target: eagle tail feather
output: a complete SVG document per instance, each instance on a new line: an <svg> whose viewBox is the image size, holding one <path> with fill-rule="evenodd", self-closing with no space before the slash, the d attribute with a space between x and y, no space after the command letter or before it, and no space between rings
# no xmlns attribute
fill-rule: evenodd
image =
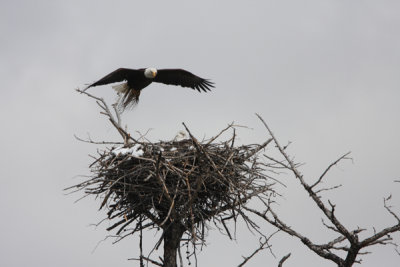
<svg viewBox="0 0 400 267"><path fill-rule="evenodd" d="M130 88L129 87L127 83L124 83L120 84L112 86L113 89L118 93L124 94L128 92Z"/></svg>
<svg viewBox="0 0 400 267"><path fill-rule="evenodd" d="M120 110L122 111L126 109L133 108L139 101L140 91L142 90L138 90L132 89L130 88L129 90L125 92L123 96L119 99L119 103L118 105Z"/></svg>

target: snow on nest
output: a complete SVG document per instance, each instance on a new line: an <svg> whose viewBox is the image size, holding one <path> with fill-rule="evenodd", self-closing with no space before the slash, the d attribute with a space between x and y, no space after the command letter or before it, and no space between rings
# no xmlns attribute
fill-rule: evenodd
<svg viewBox="0 0 400 267"><path fill-rule="evenodd" d="M144 153L140 144L135 144L135 145L129 148L123 147L123 146L115 148L110 152L117 156L120 155L125 155L130 154L135 157L139 157L143 155L143 153Z"/></svg>

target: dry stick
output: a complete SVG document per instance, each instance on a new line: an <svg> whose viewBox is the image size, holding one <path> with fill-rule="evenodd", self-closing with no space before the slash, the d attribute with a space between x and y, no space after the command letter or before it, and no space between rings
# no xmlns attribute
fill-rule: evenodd
<svg viewBox="0 0 400 267"><path fill-rule="evenodd" d="M230 124L218 134L210 139L206 144L207 145L211 144L214 141L226 131L231 128L233 128L233 124L234 126L233 122ZM185 127L186 129L186 126Z"/></svg>
<svg viewBox="0 0 400 267"><path fill-rule="evenodd" d="M120 124L121 123L118 111L116 111L117 120L115 120L115 119L106 103L103 98L100 98L79 89L75 90L90 97L96 100L96 103L105 111L100 114L106 115L109 119L110 121L118 131L124 140L125 145L129 144L128 143L129 138L130 139L137 143L141 144L141 142L137 141L137 140L130 136L130 134L125 131Z"/></svg>
<svg viewBox="0 0 400 267"><path fill-rule="evenodd" d="M183 261L181 253L181 246L179 246L178 250L178 254L180 262L180 267L183 267Z"/></svg>
<svg viewBox="0 0 400 267"><path fill-rule="evenodd" d="M335 239L327 243L328 244L316 245L320 247L320 248L327 249L332 249L348 251L349 249L349 248L345 246L341 247L335 247L335 245L339 244L344 241L347 240L345 236L342 235ZM357 234L365 230L366 229L359 229L352 231L351 234ZM324 224L326 226L330 229L335 231L336 233L337 231L337 230L333 228L331 228Z"/></svg>
<svg viewBox="0 0 400 267"><path fill-rule="evenodd" d="M159 226L162 227L168 219L170 217L171 213L175 206L175 199L177 195L178 191L179 183L178 181L178 184L177 184L175 193L173 199L166 217L165 218L161 223Z"/></svg>
<svg viewBox="0 0 400 267"><path fill-rule="evenodd" d="M91 136L87 137L90 139L86 140L81 138L74 134L74 138L78 140L79 141L87 143L95 144L99 144L104 145L109 144L113 145L118 144L123 144L123 142L114 142L98 141L94 141L89 137Z"/></svg>
<svg viewBox="0 0 400 267"><path fill-rule="evenodd" d="M273 139L274 138L271 138L269 139L258 147L253 150L255 151L252 151L248 156L247 154L246 159L248 159L255 155L257 153L262 149L266 147Z"/></svg>
<svg viewBox="0 0 400 267"><path fill-rule="evenodd" d="M117 108L116 105L117 104L113 104L112 106L114 110L115 115L116 113L117 119L117 123L122 129L121 125L121 121L122 122L120 117L120 113Z"/></svg>
<svg viewBox="0 0 400 267"><path fill-rule="evenodd" d="M224 227L226 232L227 232L228 236L230 239L231 240L233 239L228 228L227 227L225 223L225 220L228 220L232 218L233 216L233 215L227 218L220 218L221 223L222 221L223 227Z"/></svg>
<svg viewBox="0 0 400 267"><path fill-rule="evenodd" d="M253 257L259 252L263 250L268 248L271 249L271 247L268 243L271 238L277 233L279 232L279 230L272 233L267 239L266 237L264 242L261 242L260 240L260 245L252 254L247 257L243 257L244 259L244 260L240 265L239 263L238 267L242 267L243 266Z"/></svg>
<svg viewBox="0 0 400 267"><path fill-rule="evenodd" d="M342 185L341 184L327 188L323 188L316 191L315 190L315 194L319 194L321 192L325 191L329 191L342 187Z"/></svg>
<svg viewBox="0 0 400 267"><path fill-rule="evenodd" d="M236 130L237 129L233 128L233 135L231 139L231 144L230 148L232 149L234 145L236 137Z"/></svg>
<svg viewBox="0 0 400 267"><path fill-rule="evenodd" d="M151 259L147 257L143 256L141 259L143 259L147 261L148 262L150 262L155 265L160 266L162 267L163 265L163 264ZM128 260L135 260L140 261L140 259L133 258L129 258Z"/></svg>
<svg viewBox="0 0 400 267"><path fill-rule="evenodd" d="M193 212L193 206L194 198L196 197L191 196L191 192L190 183L188 178L187 176L185 177L188 190L189 204L191 224L191 232L193 239L193 243L196 242L195 225L194 217ZM197 187L195 193L197 197ZM198 179L200 179L199 177Z"/></svg>
<svg viewBox="0 0 400 267"><path fill-rule="evenodd" d="M162 186L164 191L163 191L166 196L171 202L171 203L173 202L169 194L168 188L167 187L159 172L159 169L161 157L161 153L160 151L159 156L156 165L156 173L155 173L158 180Z"/></svg>
<svg viewBox="0 0 400 267"><path fill-rule="evenodd" d="M144 267L143 258L144 257L143 254L143 233L142 229L143 231L142 225L143 219L141 215L140 217L140 221L139 219L140 227L140 240L139 238L140 242L139 240L140 256L140 267Z"/></svg>
<svg viewBox="0 0 400 267"><path fill-rule="evenodd" d="M389 197L385 199L384 197L384 206L387 211L400 223L400 217L395 214L390 208L387 204L387 201L391 198L391 194Z"/></svg>
<svg viewBox="0 0 400 267"><path fill-rule="evenodd" d="M282 258L279 262L278 267L282 267L284 262L291 256L291 253L288 254Z"/></svg>
<svg viewBox="0 0 400 267"><path fill-rule="evenodd" d="M314 184L310 186L310 189L312 189L321 182L323 178L333 166L337 165L341 160L346 159L350 159L346 157L352 152L347 152L347 153L343 155L338 159L334 162L329 165L322 174L319 178Z"/></svg>
<svg viewBox="0 0 400 267"><path fill-rule="evenodd" d="M320 247L311 242L307 237L302 235L289 226L279 219L275 212L269 207L266 212L270 213L273 217L273 219L269 218L266 213L262 213L256 210L245 207L245 209L257 215L284 232L292 236L294 236L301 240L303 244L304 244L320 256L326 259L332 260L340 266L343 261L340 257L330 252L324 250Z"/></svg>
<svg viewBox="0 0 400 267"><path fill-rule="evenodd" d="M397 220L397 224L391 227L388 227L384 229L370 237L365 239L364 240L360 242L360 246L363 247L369 246L375 244L379 239L392 233L400 231L400 219L387 205L387 200L384 199L384 206L387 211Z"/></svg>

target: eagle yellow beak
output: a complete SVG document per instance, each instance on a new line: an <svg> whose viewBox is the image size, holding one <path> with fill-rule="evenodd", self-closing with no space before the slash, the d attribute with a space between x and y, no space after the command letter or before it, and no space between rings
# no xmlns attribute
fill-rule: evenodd
<svg viewBox="0 0 400 267"><path fill-rule="evenodd" d="M152 73L152 77L155 78L155 77L157 73L158 72L153 70L151 71Z"/></svg>

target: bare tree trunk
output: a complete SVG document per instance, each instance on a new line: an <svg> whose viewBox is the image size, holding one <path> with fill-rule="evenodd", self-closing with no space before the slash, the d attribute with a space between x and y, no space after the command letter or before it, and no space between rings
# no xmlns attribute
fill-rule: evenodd
<svg viewBox="0 0 400 267"><path fill-rule="evenodd" d="M179 247L181 238L184 232L184 230L182 226L178 224L172 222L169 226L164 229L164 260L163 267L177 267L177 261L176 263L177 255L177 251Z"/></svg>

